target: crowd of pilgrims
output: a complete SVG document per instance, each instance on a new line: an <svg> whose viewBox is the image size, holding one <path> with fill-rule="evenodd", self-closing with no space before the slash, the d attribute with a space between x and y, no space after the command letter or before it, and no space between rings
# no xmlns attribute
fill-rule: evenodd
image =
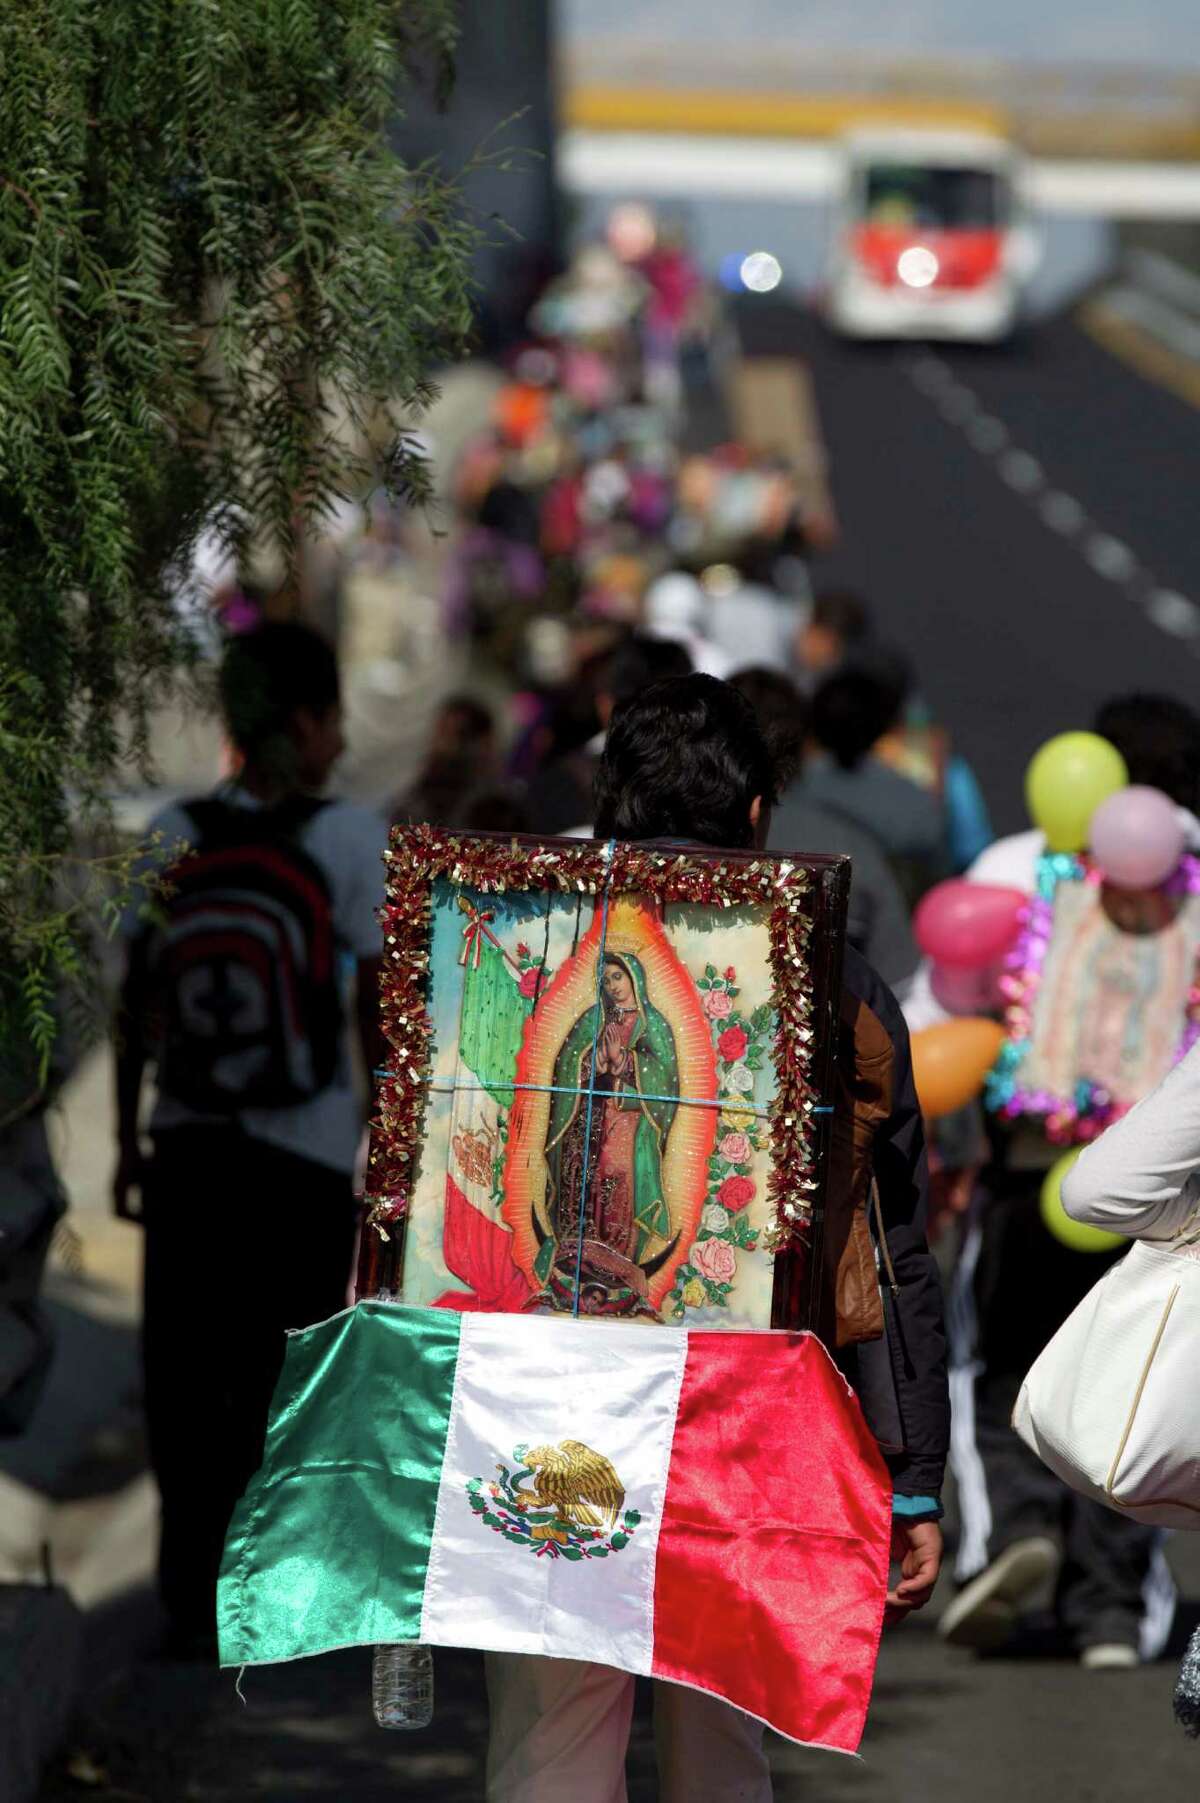
<svg viewBox="0 0 1200 1803"><path fill-rule="evenodd" d="M728 337L721 309L682 242L635 216L605 242L587 245L532 309L527 340L509 351L483 426L459 446L445 481L449 512L432 638L455 677L389 806L393 822L540 835L591 835L594 778L614 708L651 684L696 671L733 684L751 704L774 763L768 851L847 854L853 859L847 937L896 995L909 1025L932 1170L929 1231L948 1283L960 1593L941 1620L948 1638L984 1649L1022 1630L1024 1597L1057 1573L1052 1628L1100 1669L1132 1664L1165 1646L1175 1599L1157 1532L1069 1494L1014 1438L1008 1424L1022 1374L1117 1251L1073 1234L1058 1200L1065 1154L1158 1082L1147 1026L1192 1007L1161 947L1184 948L1188 993L1200 944L1195 883L1175 879L1199 844L1200 714L1173 698L1135 693L1110 697L1090 721L1069 721L1030 772L1031 829L997 841L978 779L924 696L921 666L890 624L887 594L860 594L822 580L823 564L839 533L828 492L781 454L736 441L721 408ZM1012 1073L1030 1046L1005 1048L1028 901L1089 870L1092 817L1113 791L1112 866L1078 919L1097 947L1060 1017L1097 1024L1089 1046L1113 1045L1113 1084L1076 1065L1089 1045L1042 1048L1062 1077L1060 1101L1031 1100ZM1148 820L1155 824L1172 870L1131 885L1118 870ZM406 528L383 507L369 515L355 555L387 561ZM225 610L230 629L243 623L239 594Z"/></svg>

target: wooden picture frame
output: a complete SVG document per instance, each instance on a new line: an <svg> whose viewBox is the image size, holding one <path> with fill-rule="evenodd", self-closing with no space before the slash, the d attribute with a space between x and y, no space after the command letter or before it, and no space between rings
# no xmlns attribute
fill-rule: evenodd
<svg viewBox="0 0 1200 1803"><path fill-rule="evenodd" d="M542 1309L701 1326L810 1326L828 1147L837 1016L850 868L849 859L461 832L419 826L394 829L387 858L381 1017L390 1055L379 1080L369 1157L358 1293L459 1308Z"/></svg>

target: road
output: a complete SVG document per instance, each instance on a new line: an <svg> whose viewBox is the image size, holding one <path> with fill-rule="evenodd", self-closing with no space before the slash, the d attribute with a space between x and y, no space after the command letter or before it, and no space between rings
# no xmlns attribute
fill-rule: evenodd
<svg viewBox="0 0 1200 1803"><path fill-rule="evenodd" d="M1019 778L1030 755L1051 733L1088 724L1103 698L1136 689L1200 700L1200 538L1194 528L1196 470L1200 465L1200 411L1145 380L1091 340L1070 316L1043 322L1013 347L997 351L844 346L833 341L794 305L757 300L740 305L738 324L746 355L804 355L814 377L842 529L840 546L816 568L818 582L854 586L870 598L884 633L909 648L927 698L979 775L1001 832L1025 825Z"/></svg>
<svg viewBox="0 0 1200 1803"><path fill-rule="evenodd" d="M943 1647L928 1624L921 1620L886 1638L862 1759L810 1752L771 1738L776 1803L1139 1803L1180 1803L1195 1796L1200 1754L1170 1719L1171 1661L1119 1675L1085 1674L1067 1657L978 1660ZM100 1803L293 1803L312 1798L338 1803L480 1803L487 1710L478 1655L437 1652L435 1723L418 1737L386 1734L373 1726L368 1708L369 1656L364 1650L244 1674L244 1705L234 1693L234 1674L148 1661L106 1688L99 1676L110 1669L111 1623L94 1625L92 1718L81 1740L103 1780L89 1792ZM647 1687L641 1687L629 1762L630 1803L650 1803L656 1797ZM82 1793L62 1769L43 1786L38 1803L74 1803ZM1192 1595L1200 1594L1200 1560L1185 1546Z"/></svg>

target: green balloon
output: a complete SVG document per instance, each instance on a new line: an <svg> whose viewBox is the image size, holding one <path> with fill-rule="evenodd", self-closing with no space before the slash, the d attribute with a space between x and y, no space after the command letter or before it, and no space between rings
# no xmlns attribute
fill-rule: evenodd
<svg viewBox="0 0 1200 1803"><path fill-rule="evenodd" d="M1094 733L1078 731L1060 734L1041 747L1030 763L1026 777L1026 800L1032 820L1046 835L1048 850L1056 852L1078 852L1087 845L1092 816L1103 801L1129 784L1129 774L1124 759L1114 746Z"/></svg>
<svg viewBox="0 0 1200 1803"><path fill-rule="evenodd" d="M1061 1192L1063 1180L1080 1155L1082 1148L1075 1148L1060 1158L1047 1173L1040 1194L1040 1211L1043 1222L1050 1233L1064 1245L1075 1251L1097 1253L1110 1250L1126 1243L1124 1237L1073 1219L1064 1209Z"/></svg>

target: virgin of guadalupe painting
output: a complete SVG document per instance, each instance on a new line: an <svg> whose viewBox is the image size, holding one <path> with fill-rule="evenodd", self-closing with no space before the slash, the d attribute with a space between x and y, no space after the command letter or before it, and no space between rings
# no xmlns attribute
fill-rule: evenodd
<svg viewBox="0 0 1200 1803"><path fill-rule="evenodd" d="M509 1124L505 1217L515 1234L515 1251L542 1300L553 1306L578 1305L579 1312L655 1317L695 1230L706 1194L705 1170L718 1122L716 1067L703 999L663 929L659 912L640 898L625 897L611 909L601 949L599 917L553 981L528 1028L518 1060L517 1094Z"/></svg>
<svg viewBox="0 0 1200 1803"><path fill-rule="evenodd" d="M783 1092L775 1065L781 917L760 894L784 882L796 890L795 919L809 909L824 927L826 890L833 885L832 921L815 980L808 966L813 934L787 941L786 979L833 1023L829 955L837 950L844 904L844 863L814 861L813 872L763 859L746 876L735 854L725 854L713 892L695 901L697 857L686 860L693 887L675 874L685 860L648 857L638 849L507 841L523 880L494 881L495 845L409 828L429 866L427 924L418 929L384 912L393 957L420 957L421 969L398 985L412 1000L394 1004L390 1034L397 1062L384 1087L385 1111L372 1137L372 1163L403 1185L403 1202L380 1220L388 1244L371 1240L372 1286L408 1303L463 1310L563 1312L643 1323L744 1326L795 1325L795 1310L777 1317L779 1220L771 1173L778 1132L792 1133L794 1190L803 1208L819 1201L821 1125L796 1074L816 1070L832 1044L832 1029L804 1031ZM538 887L540 865L552 857L588 875ZM642 887L602 885L612 855L619 876L627 856ZM398 1154L398 1118L420 1120L415 1153ZM472 868L486 869L491 881L473 887Z"/></svg>
<svg viewBox="0 0 1200 1803"><path fill-rule="evenodd" d="M662 1159L678 1104L678 1067L670 1025L648 999L644 972L638 958L609 952L603 957L602 998L578 1018L555 1063L553 1097L546 1149L548 1176L546 1230L537 1263L553 1296L569 1301L579 1285L588 1309L648 1309L649 1279L666 1263L677 1242L663 1195Z"/></svg>

